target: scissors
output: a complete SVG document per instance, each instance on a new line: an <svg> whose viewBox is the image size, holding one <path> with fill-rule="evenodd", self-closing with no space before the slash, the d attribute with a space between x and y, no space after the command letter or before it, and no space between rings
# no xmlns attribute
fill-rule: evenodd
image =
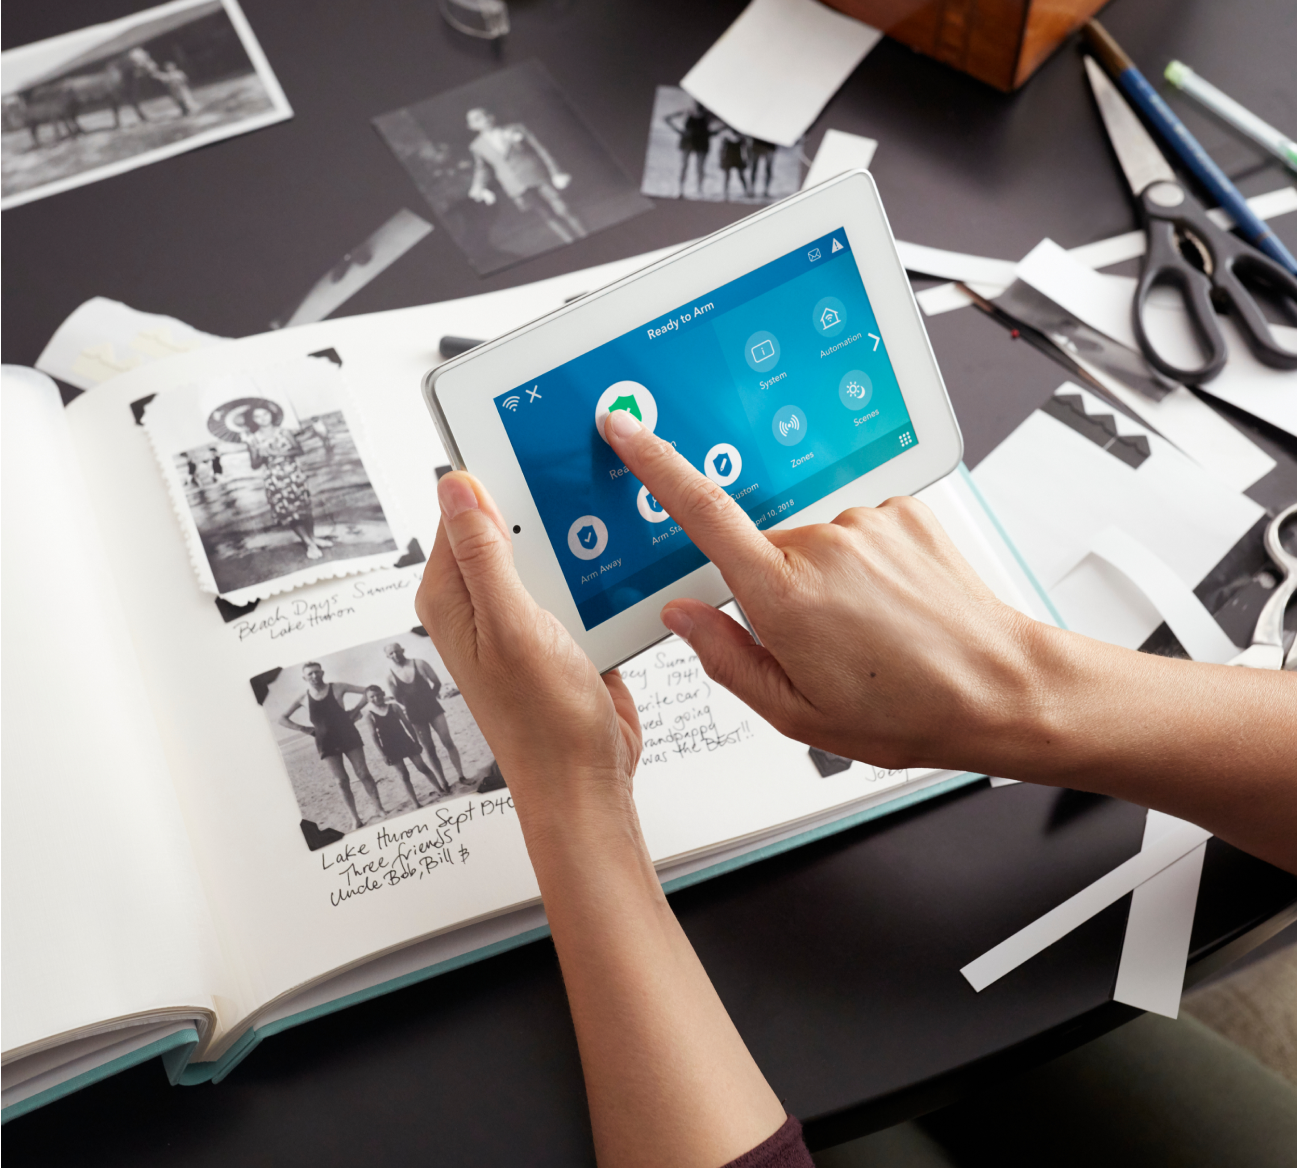
<svg viewBox="0 0 1297 1168"><path fill-rule="evenodd" d="M1268 523L1264 535L1264 543L1267 553L1284 575L1259 614L1251 645L1228 663L1255 668L1297 670L1297 645L1288 654L1286 664L1284 658L1284 617L1288 603L1297 591L1297 556L1287 551L1281 540L1281 529L1286 520L1297 515L1297 502L1283 510Z"/></svg>
<svg viewBox="0 0 1297 1168"><path fill-rule="evenodd" d="M1229 308L1257 360L1277 369L1297 369L1297 353L1278 344L1260 307L1242 279L1297 305L1297 279L1278 263L1214 223L1200 202L1184 187L1146 129L1099 64L1087 54L1084 63L1103 122L1128 183L1139 204L1148 244L1133 303L1133 329L1145 358L1159 372L1183 384L1203 384L1221 373L1229 354L1213 306L1216 301ZM1159 355L1145 328L1144 315L1151 291L1158 285L1169 285L1178 290L1206 359L1196 370L1177 367ZM1200 264L1191 263L1184 253L1192 249Z"/></svg>

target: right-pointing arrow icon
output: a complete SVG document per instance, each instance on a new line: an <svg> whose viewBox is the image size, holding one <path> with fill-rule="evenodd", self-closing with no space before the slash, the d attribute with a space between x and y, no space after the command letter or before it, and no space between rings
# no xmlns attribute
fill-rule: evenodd
<svg viewBox="0 0 1297 1168"><path fill-rule="evenodd" d="M873 351L877 352L876 351L881 338L875 334L869 333L867 335L872 338L874 342Z"/></svg>

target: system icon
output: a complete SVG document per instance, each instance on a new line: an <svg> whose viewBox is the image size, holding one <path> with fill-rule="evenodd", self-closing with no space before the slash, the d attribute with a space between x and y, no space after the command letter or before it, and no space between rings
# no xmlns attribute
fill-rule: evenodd
<svg viewBox="0 0 1297 1168"><path fill-rule="evenodd" d="M521 399L519 395L514 394L505 397L502 403L503 407L513 412L517 411Z"/></svg>
<svg viewBox="0 0 1297 1168"><path fill-rule="evenodd" d="M646 486L641 486L637 496L637 508L641 516L650 523L662 523L671 517L650 492Z"/></svg>
<svg viewBox="0 0 1297 1168"><path fill-rule="evenodd" d="M636 418L651 432L655 430L658 417L658 410L655 399L650 391L640 383L628 380L617 382L605 389L596 402L594 420L600 436L604 438L604 424L609 414L616 410L624 410Z"/></svg>
<svg viewBox="0 0 1297 1168"><path fill-rule="evenodd" d="M747 364L754 372L764 373L772 369L778 364L781 350L778 339L772 332L760 330L751 334L744 345L744 357Z"/></svg>
<svg viewBox="0 0 1297 1168"><path fill-rule="evenodd" d="M805 414L796 406L788 405L777 410L772 420L772 433L777 442L786 446L794 446L802 441L807 431L807 420Z"/></svg>
<svg viewBox="0 0 1297 1168"><path fill-rule="evenodd" d="M742 472L742 458L737 448L730 443L720 443L712 447L707 453L703 461L703 468L706 475L722 487L732 484Z"/></svg>
<svg viewBox="0 0 1297 1168"><path fill-rule="evenodd" d="M582 560L593 560L602 554L608 544L608 530L606 525L599 517L592 515L584 515L575 520L569 528L567 540L568 546L573 555Z"/></svg>

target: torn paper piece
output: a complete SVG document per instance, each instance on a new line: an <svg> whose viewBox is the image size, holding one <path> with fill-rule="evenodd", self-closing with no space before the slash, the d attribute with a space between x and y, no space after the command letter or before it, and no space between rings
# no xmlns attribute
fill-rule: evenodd
<svg viewBox="0 0 1297 1168"><path fill-rule="evenodd" d="M1201 465L1235 489L1244 490L1273 470L1277 462L1184 386L1178 386L1157 402L1119 383L1110 389L1120 400ZM1132 278L1104 275L1089 269L1048 238L1037 245L1017 267L1018 278L1085 323L1135 351L1140 351L1131 320L1135 282ZM1160 341L1177 344L1176 359L1198 361L1191 337L1178 336L1188 331L1188 318L1177 298L1159 297L1149 303L1149 314L1165 326L1158 329ZM1297 373L1269 370L1277 380L1257 379L1262 383L1282 385L1290 391L1297 387ZM1235 333L1237 343L1231 346L1231 360L1247 347ZM1260 366L1254 359L1240 368Z"/></svg>
<svg viewBox="0 0 1297 1168"><path fill-rule="evenodd" d="M1136 855L964 967L960 971L978 993L1030 959L1205 842L1211 834L1193 824L1181 823L1155 844Z"/></svg>
<svg viewBox="0 0 1297 1168"><path fill-rule="evenodd" d="M60 325L38 358L35 367L48 375L83 390L88 390L121 373L158 359L216 343L225 339L196 329L173 317L139 311L119 302L102 297L95 297L80 305Z"/></svg>
<svg viewBox="0 0 1297 1168"><path fill-rule="evenodd" d="M883 35L879 30L833 10L814 0L754 0L684 77L680 86L706 108L743 134L783 146L792 146L802 137L833 94Z"/></svg>
<svg viewBox="0 0 1297 1168"><path fill-rule="evenodd" d="M1192 660L1225 665L1238 653L1237 648L1188 585L1184 583L1166 563L1118 527L1114 526L1103 530L1093 540L1090 551L1124 574L1154 606Z"/></svg>
<svg viewBox="0 0 1297 1168"><path fill-rule="evenodd" d="M869 168L878 145L877 140L829 128L825 133L812 163L802 184L802 189L806 189L851 170Z"/></svg>
<svg viewBox="0 0 1297 1168"><path fill-rule="evenodd" d="M1175 447L1077 386L1066 384L978 465L972 477L1014 544L1053 601L1067 627L1092 637L1134 649L1142 645L1164 620L1155 606L1121 573L1090 553L1094 540L1105 528L1117 526L1168 564L1185 586L1193 589L1265 515L1261 507L1204 470Z"/></svg>
<svg viewBox="0 0 1297 1168"><path fill-rule="evenodd" d="M1205 842L1134 890L1114 992L1116 1001L1172 1018L1178 1017L1206 844ZM1142 849L1148 849L1185 821L1151 809L1147 814Z"/></svg>
<svg viewBox="0 0 1297 1168"><path fill-rule="evenodd" d="M370 451L340 368L325 358L301 358L296 361L248 368L177 387L155 396L145 407L143 421L185 538L200 588L237 606L322 580L395 565L405 541L397 542L389 499L376 474L379 464Z"/></svg>
<svg viewBox="0 0 1297 1168"><path fill-rule="evenodd" d="M408 251L433 230L432 224L403 207L364 241L345 254L336 266L319 280L296 307L284 315L278 327L293 327L325 319Z"/></svg>
<svg viewBox="0 0 1297 1168"><path fill-rule="evenodd" d="M961 281L975 288L1006 286L1014 280L1017 266L1013 262L933 248L898 240L896 246L905 268L910 272Z"/></svg>

